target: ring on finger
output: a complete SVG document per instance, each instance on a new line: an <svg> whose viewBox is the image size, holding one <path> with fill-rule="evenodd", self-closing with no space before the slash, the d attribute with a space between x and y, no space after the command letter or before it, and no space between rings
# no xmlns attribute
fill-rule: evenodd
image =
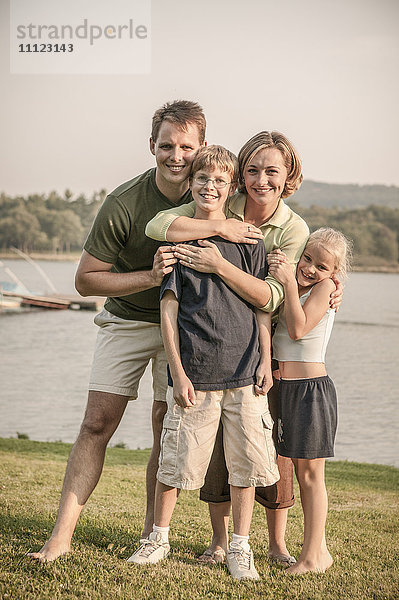
<svg viewBox="0 0 399 600"><path fill-rule="evenodd" d="M188 263L191 264L192 264L192 258L190 257L188 257Z"/></svg>
<svg viewBox="0 0 399 600"><path fill-rule="evenodd" d="M251 232L251 228L252 227L248 226L248 232Z"/></svg>

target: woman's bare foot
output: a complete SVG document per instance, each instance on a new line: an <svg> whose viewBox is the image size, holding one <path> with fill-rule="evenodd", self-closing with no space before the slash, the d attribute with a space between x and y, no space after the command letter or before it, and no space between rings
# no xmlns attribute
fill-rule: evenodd
<svg viewBox="0 0 399 600"><path fill-rule="evenodd" d="M274 544L274 545L269 542L268 556L270 560L278 564L288 567L296 563L296 559L292 556L290 554L285 544L285 540L280 544Z"/></svg>
<svg viewBox="0 0 399 600"><path fill-rule="evenodd" d="M226 557L226 553L224 549L219 546L218 545L215 549L209 548L205 550L203 554L198 557L198 561L203 564L220 564L225 562Z"/></svg>
<svg viewBox="0 0 399 600"><path fill-rule="evenodd" d="M320 557L318 561L311 561L304 559L299 558L297 563L286 569L285 572L288 575L299 575L304 574L308 572L312 572L323 573L333 564L333 560L330 554L327 552Z"/></svg>
<svg viewBox="0 0 399 600"><path fill-rule="evenodd" d="M216 564L225 562L228 541L227 538L227 533L222 536L214 534L212 540L211 545L198 557L198 561L203 564Z"/></svg>
<svg viewBox="0 0 399 600"><path fill-rule="evenodd" d="M296 560L293 556L289 555L287 550L287 554L273 554L269 552L268 555L269 559L273 562L283 566L285 567L289 567L295 564Z"/></svg>
<svg viewBox="0 0 399 600"><path fill-rule="evenodd" d="M55 560L62 555L68 553L70 550L70 544L63 541L57 541L56 539L50 538L38 552L33 552L26 554L29 558L37 560L42 563L47 562L51 562Z"/></svg>

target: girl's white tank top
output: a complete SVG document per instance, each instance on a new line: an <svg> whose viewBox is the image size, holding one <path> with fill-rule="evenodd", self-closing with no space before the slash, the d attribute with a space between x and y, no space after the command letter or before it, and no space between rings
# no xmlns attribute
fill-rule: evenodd
<svg viewBox="0 0 399 600"><path fill-rule="evenodd" d="M273 338L273 357L281 362L287 361L324 363L326 350L333 326L336 311L329 308L317 325L303 337L298 340L292 340L289 336L284 312L284 305L281 305L278 322ZM303 307L313 288L313 285L309 291L300 297L300 302Z"/></svg>

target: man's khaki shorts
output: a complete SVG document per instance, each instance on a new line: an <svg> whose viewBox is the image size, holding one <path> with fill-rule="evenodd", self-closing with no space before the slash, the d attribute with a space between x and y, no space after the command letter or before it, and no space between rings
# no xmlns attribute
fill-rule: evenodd
<svg viewBox="0 0 399 600"><path fill-rule="evenodd" d="M127 396L132 400L137 399L139 382L150 360L152 360L152 368L154 400L166 402L167 378L166 366L167 362L159 325L153 323L122 319L103 309L94 319L95 324L99 326L88 390L98 391Z"/></svg>
<svg viewBox="0 0 399 600"><path fill-rule="evenodd" d="M160 482L172 487L190 490L200 488L203 484L212 453L220 421L223 423L224 437L223 441L230 485L241 487L269 486L279 479L275 450L272 438L273 423L270 414L266 396L255 396L252 385L241 388L217 391L196 391L196 405L189 408L183 408L177 405L173 398L173 388L168 388L167 396L168 410L165 416L161 441L161 450L157 477Z"/></svg>

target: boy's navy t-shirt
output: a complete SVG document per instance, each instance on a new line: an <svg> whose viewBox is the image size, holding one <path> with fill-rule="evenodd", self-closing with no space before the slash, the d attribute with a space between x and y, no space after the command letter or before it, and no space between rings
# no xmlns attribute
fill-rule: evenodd
<svg viewBox="0 0 399 600"><path fill-rule="evenodd" d="M239 296L216 274L202 273L176 263L173 271L164 278L161 287L161 299L166 290L172 290L179 302L178 323L181 361L186 374L196 390L217 390L230 389L250 385L256 382L255 372L260 358L259 350L258 329L254 307ZM267 274L266 252L262 241L255 245L237 244L215 236L208 239L216 244L224 258L239 268L261 279L265 278ZM173 385L168 369L169 385ZM197 241L187 243L198 246Z"/></svg>

